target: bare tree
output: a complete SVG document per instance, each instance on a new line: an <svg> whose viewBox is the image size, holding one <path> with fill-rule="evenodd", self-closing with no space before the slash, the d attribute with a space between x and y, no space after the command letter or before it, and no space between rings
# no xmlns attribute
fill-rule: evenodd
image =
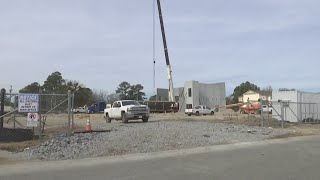
<svg viewBox="0 0 320 180"><path fill-rule="evenodd" d="M291 89L289 88L279 88L279 91L296 91L296 89L292 88Z"/></svg>
<svg viewBox="0 0 320 180"><path fill-rule="evenodd" d="M97 89L93 90L93 99L95 102L100 101L104 101L106 102L108 98L109 93L107 91L103 90L95 90Z"/></svg>
<svg viewBox="0 0 320 180"><path fill-rule="evenodd" d="M106 103L108 104L112 104L114 102L119 100L120 99L118 95L115 93L111 93L113 94L109 94L107 97Z"/></svg>
<svg viewBox="0 0 320 180"><path fill-rule="evenodd" d="M263 91L272 92L273 90L272 86L270 85L268 86L267 86L262 89Z"/></svg>

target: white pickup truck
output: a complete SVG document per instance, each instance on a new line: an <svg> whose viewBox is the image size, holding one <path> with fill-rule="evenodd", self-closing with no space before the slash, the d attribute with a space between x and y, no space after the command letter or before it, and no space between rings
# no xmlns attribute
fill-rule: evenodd
<svg viewBox="0 0 320 180"><path fill-rule="evenodd" d="M107 123L110 123L112 119L118 120L122 120L123 123L127 123L129 119L130 120L142 119L143 122L148 122L150 111L148 107L144 105L140 105L137 101L131 100L121 100L123 101L118 101L114 102L111 108L106 108L104 111L104 116L106 120Z"/></svg>
<svg viewBox="0 0 320 180"><path fill-rule="evenodd" d="M267 105L262 105L262 111L263 113L267 113L272 114L273 108Z"/></svg>
<svg viewBox="0 0 320 180"><path fill-rule="evenodd" d="M86 113L88 110L87 106L82 106L84 107L80 107L73 109L74 114L75 113Z"/></svg>
<svg viewBox="0 0 320 180"><path fill-rule="evenodd" d="M203 115L214 115L214 110L208 107L203 105L199 105L192 109L187 109L185 110L185 114L189 115L187 116L196 115L196 116Z"/></svg>

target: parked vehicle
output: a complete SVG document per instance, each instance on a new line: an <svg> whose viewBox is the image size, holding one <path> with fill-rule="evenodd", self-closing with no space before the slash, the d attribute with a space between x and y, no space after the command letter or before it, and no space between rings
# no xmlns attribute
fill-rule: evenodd
<svg viewBox="0 0 320 180"><path fill-rule="evenodd" d="M247 103L241 107L240 113L243 114L260 114L261 112L261 107L260 103Z"/></svg>
<svg viewBox="0 0 320 180"><path fill-rule="evenodd" d="M169 101L146 101L139 104L143 104L149 107L151 113L167 113L174 112L174 113L179 111L179 107L178 107L177 103Z"/></svg>
<svg viewBox="0 0 320 180"><path fill-rule="evenodd" d="M87 112L88 114L95 113L104 112L104 110L106 107L106 103L103 101L99 101L101 102L98 102L88 107Z"/></svg>
<svg viewBox="0 0 320 180"><path fill-rule="evenodd" d="M271 114L272 112L273 108L267 105L262 105L262 112Z"/></svg>
<svg viewBox="0 0 320 180"><path fill-rule="evenodd" d="M199 105L192 109L187 109L185 110L185 114L189 115L187 116L196 115L196 116L203 115L214 115L215 110L212 109L208 107L203 105Z"/></svg>
<svg viewBox="0 0 320 180"><path fill-rule="evenodd" d="M150 110L147 106L139 104L137 101L131 100L121 100L123 101L118 101L114 102L111 108L106 108L104 111L104 116L106 120L107 123L110 123L112 119L117 120L122 120L123 123L127 123L129 119L130 120L133 120L142 119L143 122L148 122L149 118Z"/></svg>
<svg viewBox="0 0 320 180"><path fill-rule="evenodd" d="M74 113L86 113L88 111L88 107L86 106L82 106L84 107L79 107L72 110Z"/></svg>

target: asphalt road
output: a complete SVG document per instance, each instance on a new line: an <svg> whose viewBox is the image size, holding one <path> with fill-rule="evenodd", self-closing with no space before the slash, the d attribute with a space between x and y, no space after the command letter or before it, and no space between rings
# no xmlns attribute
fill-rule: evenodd
<svg viewBox="0 0 320 180"><path fill-rule="evenodd" d="M162 180L166 179L185 180L220 179L233 180L262 180L266 179L271 180L320 180L320 137L316 136L313 137L308 137L261 142L236 145L225 145L217 147L183 151L167 152L161 155L161 153L145 155L137 155L116 160L100 158L96 159L89 159L80 161L48 162L47 164L39 163L27 163L19 165L4 166L0 166L0 180L62 180L66 179L71 180L110 180L114 179L125 180L129 179L146 180ZM37 170L29 172L28 168Z"/></svg>

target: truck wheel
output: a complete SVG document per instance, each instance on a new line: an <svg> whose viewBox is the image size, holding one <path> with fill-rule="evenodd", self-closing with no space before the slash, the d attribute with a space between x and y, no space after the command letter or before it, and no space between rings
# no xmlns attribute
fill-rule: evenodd
<svg viewBox="0 0 320 180"><path fill-rule="evenodd" d="M214 115L214 111L213 110L210 114L210 115Z"/></svg>
<svg viewBox="0 0 320 180"><path fill-rule="evenodd" d="M188 116L191 116L193 114L188 114Z"/></svg>
<svg viewBox="0 0 320 180"><path fill-rule="evenodd" d="M122 113L122 117L121 118L123 123L128 123L128 121L126 113Z"/></svg>
<svg viewBox="0 0 320 180"><path fill-rule="evenodd" d="M196 116L200 116L199 112L197 110L196 115Z"/></svg>
<svg viewBox="0 0 320 180"><path fill-rule="evenodd" d="M148 122L149 117L145 116L143 116L142 119L142 121L146 123L147 122Z"/></svg>
<svg viewBox="0 0 320 180"><path fill-rule="evenodd" d="M106 114L105 119L106 119L106 123L111 123L111 119L108 114Z"/></svg>

